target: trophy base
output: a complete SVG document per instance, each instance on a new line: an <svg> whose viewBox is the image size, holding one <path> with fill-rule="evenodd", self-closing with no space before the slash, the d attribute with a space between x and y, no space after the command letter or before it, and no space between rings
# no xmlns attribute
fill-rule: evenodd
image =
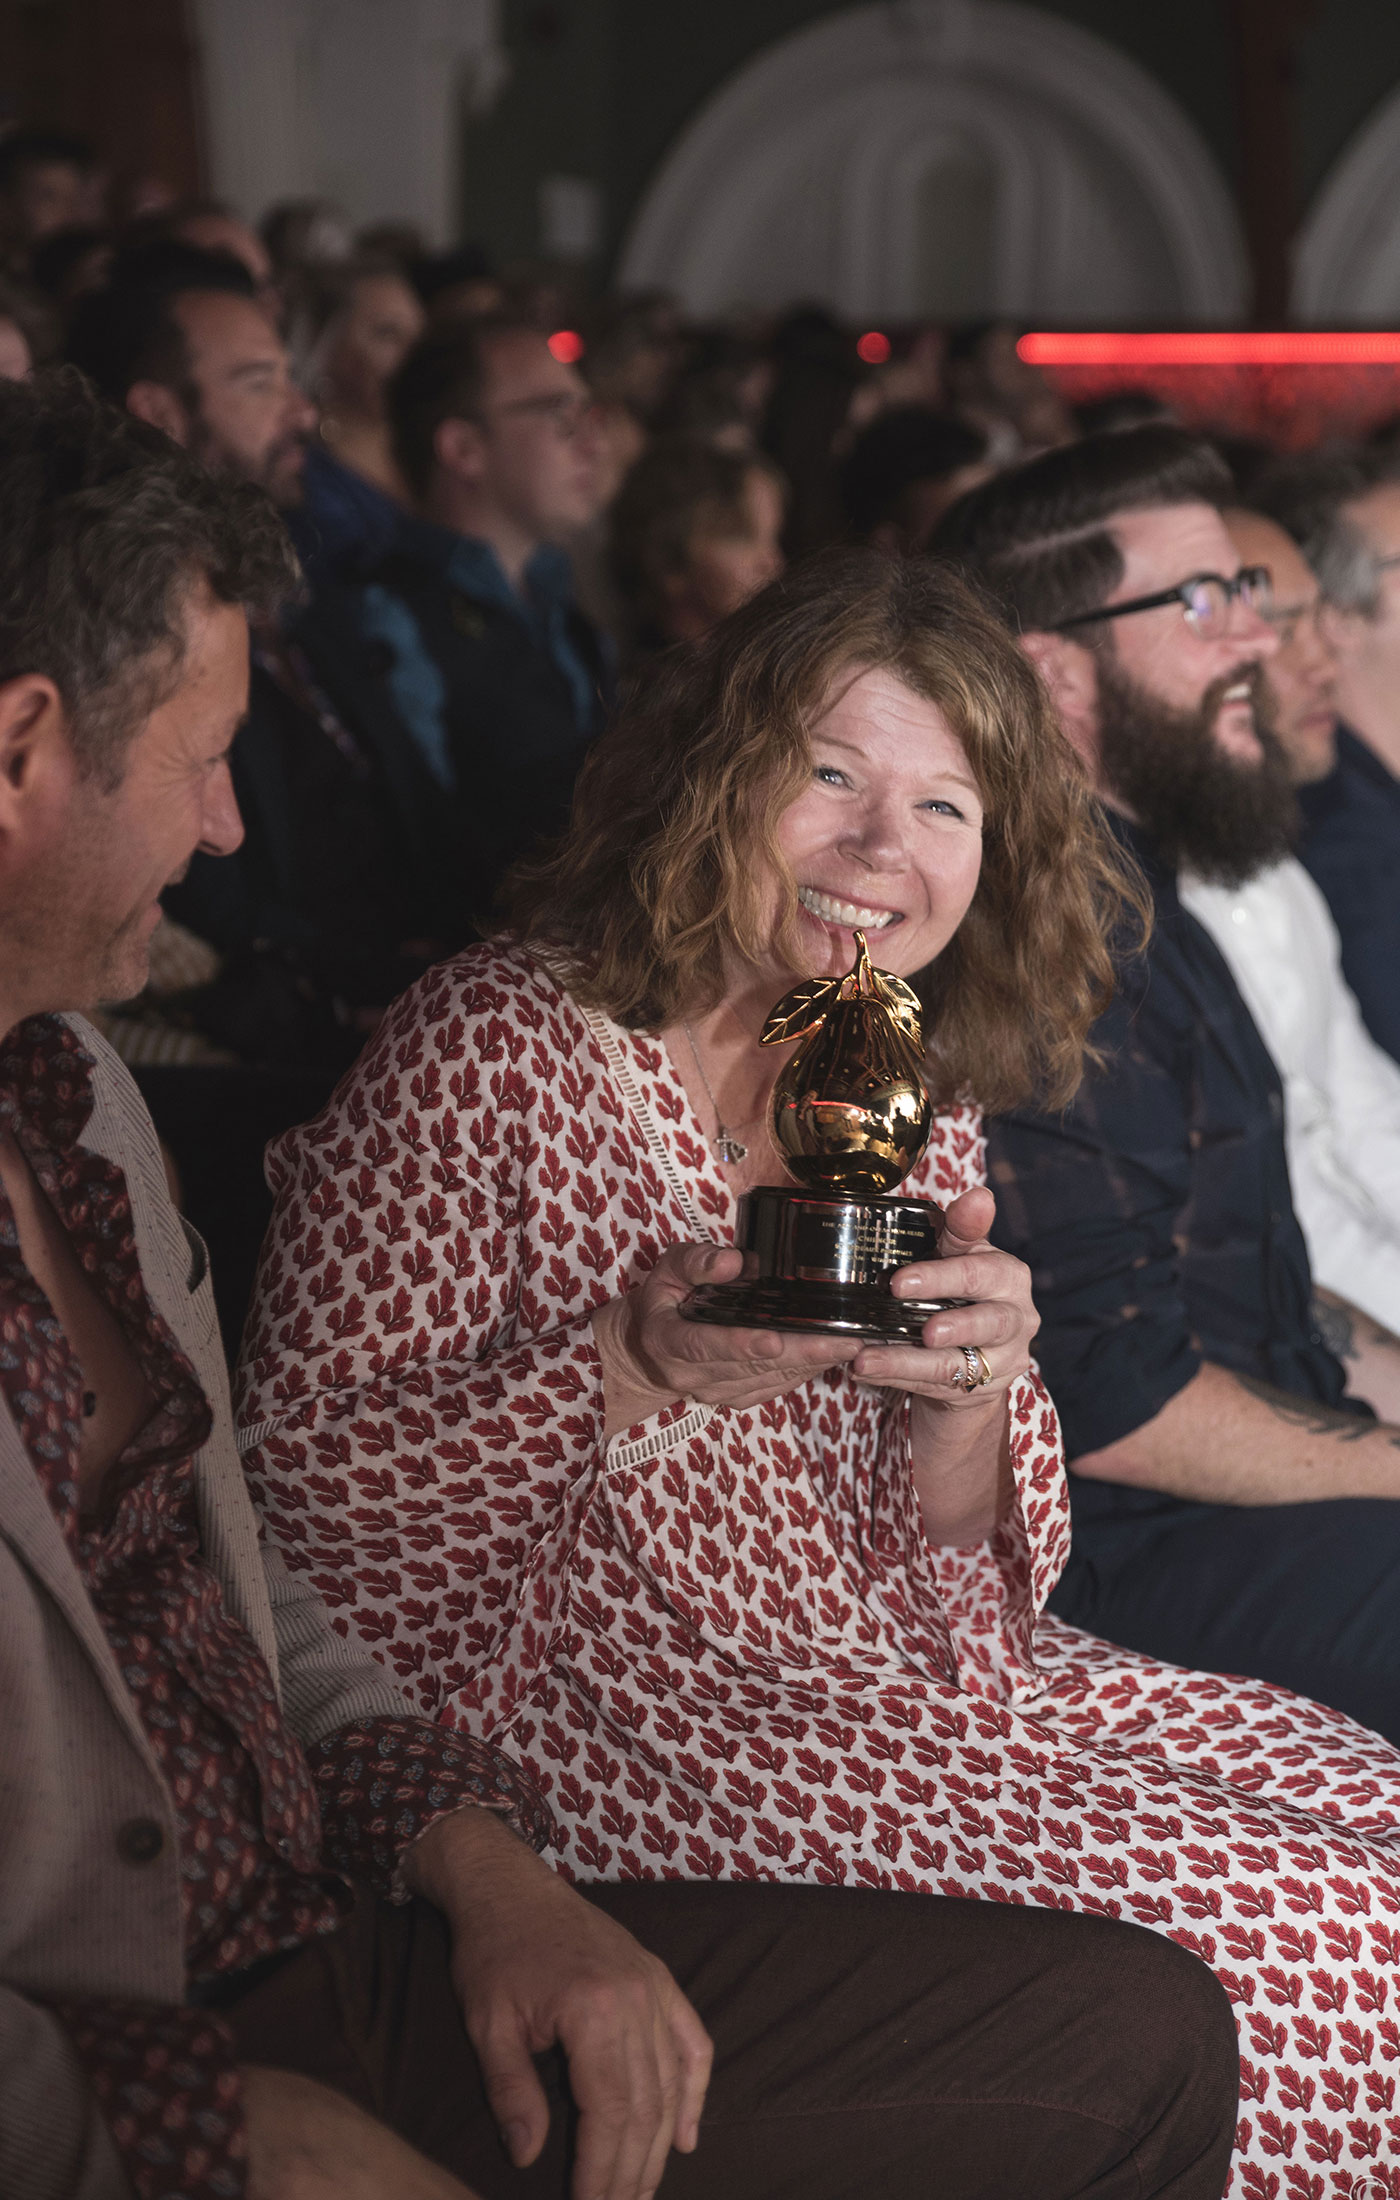
<svg viewBox="0 0 1400 2200"><path fill-rule="evenodd" d="M887 1342L920 1342L924 1325L933 1314L971 1303L961 1299L915 1300L876 1295L869 1287L843 1289L840 1285L771 1280L758 1282L699 1286L687 1297L682 1310L687 1320L718 1325L800 1333L822 1333Z"/></svg>
<svg viewBox="0 0 1400 2200"><path fill-rule="evenodd" d="M698 1286L680 1307L685 1319L716 1325L918 1343L930 1315L970 1303L962 1298L898 1299L890 1292L890 1278L899 1268L936 1258L942 1213L931 1201L875 1195L855 1197L835 1192L759 1186L740 1200L738 1243L744 1254L744 1273L731 1284Z"/></svg>

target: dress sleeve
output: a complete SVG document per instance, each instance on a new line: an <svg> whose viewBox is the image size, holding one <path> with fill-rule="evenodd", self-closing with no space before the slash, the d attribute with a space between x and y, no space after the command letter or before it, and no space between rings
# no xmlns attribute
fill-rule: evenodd
<svg viewBox="0 0 1400 2200"><path fill-rule="evenodd" d="M608 1086L581 1023L551 980L525 959L477 948L409 990L321 1117L271 1148L268 1175L277 1199L251 1313L238 1408L248 1477L289 1567L310 1577L342 1634L354 1632L395 1672L416 1708L489 1740L507 1726L556 1641L573 1546L604 1454L602 1376L589 1316L617 1290L618 1257L607 1235L619 1185L608 1141Z"/></svg>
<svg viewBox="0 0 1400 2200"><path fill-rule="evenodd" d="M933 1571L961 1688L998 1700L1017 1700L1040 1689L1033 1648L1036 1625L1070 1552L1070 1517L1059 1419L1036 1364L1009 1388L1006 1440L1012 1469L1013 1502L994 1535L974 1547L931 1547ZM974 1111L962 1110L940 1122L940 1136L917 1185L944 1204L964 1191L987 1182L987 1152L983 1126ZM896 1452L901 1473L908 1475L908 1416L905 1412L887 1417L881 1445Z"/></svg>

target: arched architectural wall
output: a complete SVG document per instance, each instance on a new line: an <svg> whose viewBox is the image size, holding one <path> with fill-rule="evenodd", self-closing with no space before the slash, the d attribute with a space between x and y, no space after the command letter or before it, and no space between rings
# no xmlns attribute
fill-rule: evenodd
<svg viewBox="0 0 1400 2200"><path fill-rule="evenodd" d="M948 310L937 294L954 240L926 234L938 175L961 177L964 197L976 172L996 179L984 216L990 245L983 298L955 300L957 309L1068 321L1238 318L1246 300L1245 257L1232 202L1205 145L1172 101L1145 73L1101 39L1015 0L902 0L902 4L852 7L780 42L742 70L705 105L656 174L622 251L619 276L628 286L666 285L696 314L816 298L853 317L913 317Z"/></svg>
<svg viewBox="0 0 1400 2200"><path fill-rule="evenodd" d="M1343 153L1320 188L1302 226L1295 255L1293 309L1296 319L1314 323L1395 323L1400 316L1400 93L1397 89L1383 101Z"/></svg>

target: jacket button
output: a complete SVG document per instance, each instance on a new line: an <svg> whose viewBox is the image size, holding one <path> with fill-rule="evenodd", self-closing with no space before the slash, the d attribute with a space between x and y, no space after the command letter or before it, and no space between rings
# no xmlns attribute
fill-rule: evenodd
<svg viewBox="0 0 1400 2200"><path fill-rule="evenodd" d="M157 1821L147 1818L135 1818L124 1823L118 1830L116 1838L117 1851L124 1861L138 1866L150 1863L159 1857L165 1845L165 1831Z"/></svg>

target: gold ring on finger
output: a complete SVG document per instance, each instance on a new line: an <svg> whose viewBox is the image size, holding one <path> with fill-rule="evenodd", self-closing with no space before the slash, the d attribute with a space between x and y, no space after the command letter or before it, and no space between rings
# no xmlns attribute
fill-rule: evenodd
<svg viewBox="0 0 1400 2200"><path fill-rule="evenodd" d="M969 1346L959 1347L964 1361L964 1374L955 1379L967 1395L992 1381L992 1371L985 1355L980 1348Z"/></svg>

